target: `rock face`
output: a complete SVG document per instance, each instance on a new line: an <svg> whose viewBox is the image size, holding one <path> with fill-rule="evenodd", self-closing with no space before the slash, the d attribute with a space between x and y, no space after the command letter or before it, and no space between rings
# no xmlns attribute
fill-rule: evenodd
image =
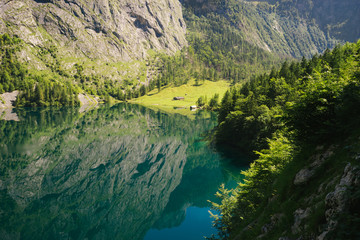
<svg viewBox="0 0 360 240"><path fill-rule="evenodd" d="M308 183L311 178L316 174L316 172L322 165L333 153L332 149L335 147L331 146L329 149L322 154L319 154L312 156L311 160L312 162L309 166L302 169L296 174L294 181L294 185L299 185Z"/></svg>
<svg viewBox="0 0 360 240"><path fill-rule="evenodd" d="M295 16L299 16L307 20L317 23L324 32L325 34L330 35L338 39L346 41L357 41L360 35L360 30L358 22L360 21L360 17L359 13L360 9L359 1L355 0L298 0L285 1L283 0L261 0L259 1L267 2L273 5L277 5L279 13L285 15L289 13ZM259 2L258 0L246 0L248 1Z"/></svg>
<svg viewBox="0 0 360 240"><path fill-rule="evenodd" d="M185 37L186 26L182 16L182 9L179 0L160 0L156 1L144 0L62 0L13 0L13 1L0 1L0 33L9 32L17 35L31 46L40 47L49 44L55 44L61 46L63 51L67 51L77 57L88 57L94 59L125 61L144 58L147 54L147 50L151 49L158 50L163 50L168 53L172 53L187 45Z"/></svg>
<svg viewBox="0 0 360 240"><path fill-rule="evenodd" d="M340 1L336 0L318 0L308 1L296 0L294 5L299 11L302 16L307 16L308 19L315 19L316 21L323 30L325 32L339 39L347 41L357 41L360 35L360 30L359 26L360 16L359 12L360 10L359 1L353 0L344 0Z"/></svg>
<svg viewBox="0 0 360 240"><path fill-rule="evenodd" d="M19 91L15 91L11 92L7 92L2 94L0 94L0 109L8 108L12 108L13 104L16 100L17 97L19 93Z"/></svg>
<svg viewBox="0 0 360 240"><path fill-rule="evenodd" d="M328 234L332 231L336 230L339 223L338 219L340 214L342 214L350 212L351 207L353 199L350 194L360 187L360 170L358 166L353 166L349 163L344 169L344 173L339 182L336 186L334 191L327 194L325 199L326 207L325 215L327 224L327 228L325 230L318 238L318 240L329 239Z"/></svg>
<svg viewBox="0 0 360 240"><path fill-rule="evenodd" d="M290 175L294 176L294 181L290 183L293 190L287 192L283 200L275 194L268 201L268 205L263 212L266 217L266 221L263 221L263 216L253 221L250 228L244 229L245 232L260 226L261 232L259 230L257 239L302 240L300 239L319 240L346 239L359 239L358 223L359 219L360 168L358 158L360 150L360 138L358 136L347 139L344 145L332 145L328 147L321 146L316 148L311 156L302 163L303 168L296 172L292 172ZM290 198L292 203L292 209L284 208ZM276 205L271 205L275 203L276 198ZM261 225L257 223L261 221Z"/></svg>

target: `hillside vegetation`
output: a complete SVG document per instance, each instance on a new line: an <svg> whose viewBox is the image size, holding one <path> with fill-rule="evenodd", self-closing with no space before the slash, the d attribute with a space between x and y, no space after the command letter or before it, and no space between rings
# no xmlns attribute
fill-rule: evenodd
<svg viewBox="0 0 360 240"><path fill-rule="evenodd" d="M70 79L64 77L60 79L55 75L51 74L42 74L39 72L35 73L28 70L25 65L18 60L17 53L23 47L23 42L18 37L10 37L8 34L0 35L0 94L4 92L10 92L16 90L22 91L15 104L17 106L36 106L59 105L78 105L79 103L76 95L76 91ZM56 54L54 51L50 54Z"/></svg>
<svg viewBox="0 0 360 240"><path fill-rule="evenodd" d="M257 150L258 159L244 173L245 179L235 191L221 189L218 195L222 200L220 204L214 204L214 208L221 211L220 217L216 216L215 225L220 231L219 235L220 239L275 239L283 238L288 239L316 239L317 235L324 239L359 239L359 185L360 173L358 160L360 151L359 132L360 112L358 107L360 103L360 40L356 43L338 46L332 51L327 51L321 56L316 56L311 59L292 63L284 62L281 68L255 78L238 88L234 88L227 92L222 99L216 136L218 144L234 144L240 148Z"/></svg>
<svg viewBox="0 0 360 240"><path fill-rule="evenodd" d="M338 40L354 39L358 34L359 30L356 24L356 3L349 1L338 3L328 0L329 8L317 1L312 5L307 1L303 4L298 1L229 1L215 0L193 1L181 0L182 8L178 1L172 0L169 5L162 1L151 3L142 0L138 3L106 1L79 1L67 2L16 0L1 3L0 20L0 33L21 39L12 54L28 73L22 73L21 77L34 80L29 84L19 87L15 78L12 84L6 83L0 91L21 90L23 95L17 106L77 105L76 93L81 92L98 96L104 101L133 99L146 94L156 88L179 86L193 79L197 81L216 81L220 79L228 80L233 84L246 81L254 74L261 74L278 65L285 58L311 56L333 47ZM348 18L340 13L331 18L321 18L334 8L347 10L353 18ZM56 91L56 99L49 99L46 94ZM71 95L68 100L64 100L64 95ZM32 92L39 85L38 93ZM37 80L38 76L47 81Z"/></svg>

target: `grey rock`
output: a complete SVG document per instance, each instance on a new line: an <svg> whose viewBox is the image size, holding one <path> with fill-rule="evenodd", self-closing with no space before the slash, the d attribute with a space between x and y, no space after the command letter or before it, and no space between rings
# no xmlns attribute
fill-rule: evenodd
<svg viewBox="0 0 360 240"><path fill-rule="evenodd" d="M142 0L122 0L118 1L106 0L74 0L44 1L22 0L15 0L11 1L0 1L0 33L9 32L17 35L30 45L40 47L55 43L62 47L64 51L77 55L94 59L129 61L133 59L142 59L146 57L148 49L163 50L169 53L173 53L187 45L185 37L186 29L182 14L182 8L179 0L160 0L156 1Z"/></svg>
<svg viewBox="0 0 360 240"><path fill-rule="evenodd" d="M333 150L334 146L330 146L328 150L321 154L314 155L311 160L313 161L309 166L302 169L296 174L294 181L294 185L299 185L307 183L315 174L318 168L333 154Z"/></svg>
<svg viewBox="0 0 360 240"><path fill-rule="evenodd" d="M336 185L335 190L327 194L325 199L326 209L325 214L327 225L326 229L319 235L317 239L320 240L328 239L327 236L328 233L335 230L338 225L337 217L341 214L346 212L350 201L349 196L349 192L351 187L356 187L356 188L360 186L360 170L359 168L348 163L344 170L344 172L340 180L339 184Z"/></svg>
<svg viewBox="0 0 360 240"><path fill-rule="evenodd" d="M303 220L310 216L311 212L311 210L312 209L308 208L305 210L301 209L297 209L294 213L294 224L291 229L293 234L297 234L301 232L302 228L301 227L303 224Z"/></svg>
<svg viewBox="0 0 360 240"><path fill-rule="evenodd" d="M294 182L295 185L298 185L303 184L309 181L311 177L313 177L315 174L315 169L310 169L306 168L301 170L296 174Z"/></svg>
<svg viewBox="0 0 360 240"><path fill-rule="evenodd" d="M15 102L17 97L19 93L19 91L15 91L11 92L7 92L2 94L0 94L0 109L8 108L12 108L14 103Z"/></svg>

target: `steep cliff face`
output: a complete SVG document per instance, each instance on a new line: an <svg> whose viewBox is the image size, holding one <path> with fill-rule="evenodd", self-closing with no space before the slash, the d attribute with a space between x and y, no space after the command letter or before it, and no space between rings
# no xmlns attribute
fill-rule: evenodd
<svg viewBox="0 0 360 240"><path fill-rule="evenodd" d="M307 20L316 22L324 32L338 39L346 41L357 41L360 35L360 28L358 23L360 20L360 14L359 16L360 7L359 2L355 0L341 0L343 1L335 0L290 0L286 1L272 0L264 0L273 4L277 4L281 13L288 13L290 12Z"/></svg>
<svg viewBox="0 0 360 240"><path fill-rule="evenodd" d="M310 57L315 54L323 52L327 48L332 48L336 40L321 29L318 24L308 20L302 16L293 14L291 11L284 12L282 8L284 4L281 5L258 1L225 1L203 0L194 1L186 0L181 1L188 8L193 10L196 15L203 15L211 19L214 13L224 19L228 28L232 28L237 31L242 35L242 39L269 52L283 56L290 56L300 58L303 56ZM291 5L290 10L294 9L295 5Z"/></svg>
<svg viewBox="0 0 360 240"><path fill-rule="evenodd" d="M214 13L225 18L229 27L234 27L242 34L244 39L251 43L268 51L282 55L289 55L299 58L303 56L310 57L317 53L322 53L325 49L334 47L336 43L347 41L356 41L360 36L360 28L358 23L360 20L359 12L360 8L359 2L355 0L347 0L343 1L331 0L262 0L258 1L252 0L228 1L206 0L180 0L186 7L193 10L196 15L203 15L210 18Z"/></svg>
<svg viewBox="0 0 360 240"><path fill-rule="evenodd" d="M0 33L9 32L17 35L32 47L39 47L54 44L62 47L62 51L68 52L73 56L79 57L83 56L95 59L122 61L128 61L132 59L141 59L145 57L148 49L163 50L168 53L172 53L184 47L187 43L185 37L186 27L182 15L181 4L176 0L161 0L157 1L141 0L132 1L126 0L116 1L112 0L14 0L12 1L0 1Z"/></svg>

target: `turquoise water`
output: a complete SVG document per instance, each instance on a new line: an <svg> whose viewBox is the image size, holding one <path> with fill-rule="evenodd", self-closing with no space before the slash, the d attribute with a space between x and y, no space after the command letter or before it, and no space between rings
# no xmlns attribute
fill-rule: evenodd
<svg viewBox="0 0 360 240"><path fill-rule="evenodd" d="M144 239L147 240L151 240L155 239L162 240L166 240L170 239L175 240L180 240L187 239L189 240L204 239L204 236L211 236L212 234L216 234L216 229L212 228L211 222L209 218L209 212L210 208L187 207L186 211L186 215L185 219L180 226L175 227L171 228L160 229L160 230L156 229L152 229L148 231Z"/></svg>
<svg viewBox="0 0 360 240"><path fill-rule="evenodd" d="M210 206L207 200L216 201L214 195L221 183L233 186L240 179L239 171L248 164L244 158L244 166L234 166L230 159L214 151L202 140L204 135L216 125L216 115L200 111L193 120L177 114L168 114L136 105L120 104L111 107L104 106L84 112L76 108L15 110L19 121L0 120L0 232L3 239L121 239L125 240L194 239L201 239L217 232L212 227L208 211Z"/></svg>

